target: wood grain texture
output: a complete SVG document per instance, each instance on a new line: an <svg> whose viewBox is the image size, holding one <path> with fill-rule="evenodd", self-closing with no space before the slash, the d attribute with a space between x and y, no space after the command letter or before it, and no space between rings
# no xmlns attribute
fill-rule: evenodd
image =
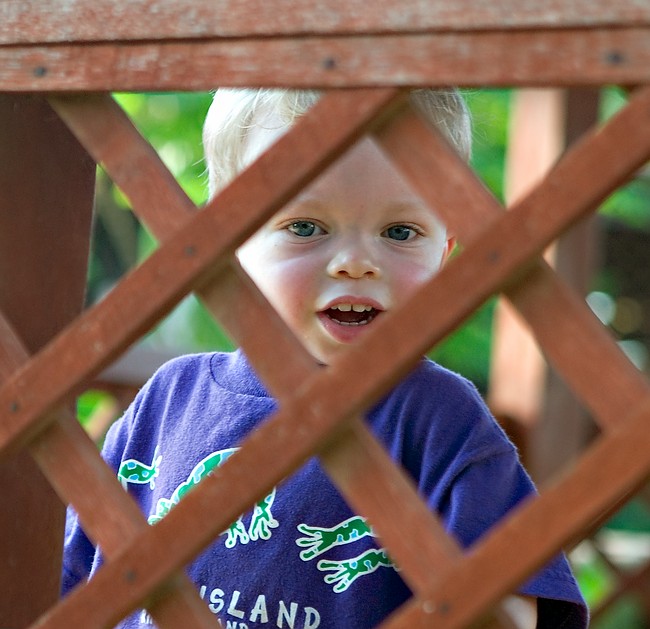
<svg viewBox="0 0 650 629"><path fill-rule="evenodd" d="M361 109L329 97L323 119L302 135L295 129L267 161L262 160L197 217L186 201L137 183L140 176L174 187L155 166L148 148L138 144L133 171L118 174L135 194L162 203L164 211L149 213L164 239L163 247L100 306L80 319L0 387L0 448L5 456L27 442L62 492L81 504L91 530L110 547L111 560L92 582L55 608L40 627L107 627L141 603L153 605L164 622L184 626L183 605L196 606L197 627L213 624L199 600L174 574L244 509L316 450L353 505L377 515L376 527L405 560L407 577L420 597L386 626L459 627L472 620L637 487L650 471L648 383L634 375L587 311L537 258L544 247L650 156L650 98L646 89L611 125L572 152L508 217L478 188L454 162L445 173L449 205L467 216L456 224L467 245L466 251L374 332L326 370L314 368L277 317L265 328L260 323L273 314L231 259L235 246L373 123L376 112L389 111L400 100L393 89L360 100ZM650 8L645 0L625 0L619 3L506 0L500 3L381 0L372 13L363 2L297 0L286 13L261 0L175 1L55 0L46 8L35 0L6 0L0 7L0 86L7 91L47 91L209 89L217 85L288 85L326 87L394 85L488 85L643 84L650 80ZM356 417L388 387L402 377L422 353L497 290L505 290L532 324L548 353L593 408L607 432L569 475L526 504L460 561L456 549L443 534L425 535L438 526ZM53 413L78 383L98 371L190 289L200 288L236 338L240 335L260 369L285 399L282 410L247 441L245 447L156 527L143 526L130 505L117 518L115 531L93 509L92 489L99 485L111 500L123 501L74 423ZM370 481L376 471L384 491L396 499L404 492L415 534L426 537L425 553L417 559L411 542L397 540L401 520L386 513ZM268 349L275 334L292 359L283 375ZM617 370L607 389L591 376L605 355ZM99 466L95 474L74 487L73 477ZM119 133L113 148L113 162L125 144ZM279 462L267 453L276 445L286 454ZM232 295L233 308L222 313L223 296ZM444 302L447 310L431 312L433 302ZM16 359L15 346L3 360L7 364ZM621 409L636 411L621 422ZM562 342L578 332L576 343ZM479 204L465 213L467 201ZM64 470L61 455L71 462Z"/></svg>
<svg viewBox="0 0 650 629"><path fill-rule="evenodd" d="M650 27L613 29L422 34L244 39L197 42L132 42L5 46L0 48L0 85L4 91L110 91L209 90L221 86L370 87L393 85L409 86L580 85L611 84L638 85L650 82Z"/></svg>
<svg viewBox="0 0 650 629"><path fill-rule="evenodd" d="M43 98L0 96L0 119L3 141L0 149L1 179L3 194L0 204L0 250L0 303L5 311L0 314L0 380L5 381L29 359L28 351L37 351L80 312L83 305L96 165ZM26 626L59 599L64 508L50 484L66 502L74 495L91 536L97 534L109 559L114 550L130 540L128 525L133 524L127 497L112 474L99 465L99 453L67 410L55 410L46 420L53 423L48 433L2 465L2 492L6 507L0 517L2 556L0 618L1 626ZM212 615L202 611L203 623L192 623L192 610L200 599L188 580L184 584L185 594L170 604L177 618L185 618L198 628L215 627ZM120 511L112 513L111 488ZM87 491L91 473L97 484ZM79 457L85 457L86 466L79 466ZM147 526L136 509L139 524ZM161 618L160 626L171 627Z"/></svg>
<svg viewBox="0 0 650 629"><path fill-rule="evenodd" d="M559 0L548 0L542 3L531 0L502 0L497 3L472 0L457 0L453 2L418 0L375 0L370 11L364 0L293 0L288 10L278 11L276 4L260 0L131 0L128 4L118 0L51 0L45 5L37 0L4 0L0 7L0 44L35 43L46 42L181 39L315 34L359 34L375 32L419 32L425 30L460 31L613 26L650 25L650 7L642 0L619 0L614 4L601 1L573 0L569 3Z"/></svg>
<svg viewBox="0 0 650 629"><path fill-rule="evenodd" d="M17 333L32 352L39 349L79 313L83 305L94 186L94 165L85 151L41 96L13 96L2 94L0 98L0 237L0 309L7 320L0 327L0 342L5 343ZM23 451L0 465L0 494L3 498L3 507L0 511L0 592L0 626L25 627L58 598L64 515L64 507L28 453ZM11 355L0 359L0 381L6 381L16 364Z"/></svg>

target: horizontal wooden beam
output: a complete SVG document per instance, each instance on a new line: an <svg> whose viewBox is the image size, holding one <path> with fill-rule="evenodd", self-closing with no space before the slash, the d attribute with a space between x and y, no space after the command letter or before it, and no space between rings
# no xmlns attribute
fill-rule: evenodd
<svg viewBox="0 0 650 629"><path fill-rule="evenodd" d="M365 0L293 0L289 10L278 10L277 4L263 0L134 0L126 3L121 0L49 0L46 4L39 0L4 0L0 5L0 44L84 42L127 40L150 40L321 34L361 34L375 32L467 31L551 28L618 27L650 25L650 6L641 0L619 0L615 3L585 0L547 0L541 3L530 0L502 0L498 2L477 2L473 0L456 0L452 2L420 0L374 0L371 11Z"/></svg>
<svg viewBox="0 0 650 629"><path fill-rule="evenodd" d="M613 29L416 34L361 36L266 38L246 40L183 42L141 42L0 46L0 89L6 91L97 91L208 90L220 86L284 86L328 88L395 85L416 86L447 85L478 86L513 85L589 85L612 84L638 85L650 82L650 26Z"/></svg>

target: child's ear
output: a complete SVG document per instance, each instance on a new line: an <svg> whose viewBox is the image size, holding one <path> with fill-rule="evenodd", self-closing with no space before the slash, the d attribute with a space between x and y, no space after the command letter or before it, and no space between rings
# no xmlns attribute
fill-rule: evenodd
<svg viewBox="0 0 650 629"><path fill-rule="evenodd" d="M448 258L455 247L456 243L456 236L450 236L447 240L443 253L441 265L445 263Z"/></svg>

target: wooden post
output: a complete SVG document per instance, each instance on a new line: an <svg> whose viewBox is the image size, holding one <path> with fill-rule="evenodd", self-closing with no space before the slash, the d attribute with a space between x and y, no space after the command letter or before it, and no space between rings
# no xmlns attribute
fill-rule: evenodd
<svg viewBox="0 0 650 629"><path fill-rule="evenodd" d="M531 472L539 483L547 480L571 461L576 459L595 433L595 427L583 405L570 390L562 379L552 370L547 370L543 402L540 408L540 418L531 436ZM597 217L591 215L558 238L555 254L554 266L557 272L578 295L585 296L589 289L596 263ZM574 89L567 90L565 137L567 147L578 140L583 133L597 122L600 90L593 88Z"/></svg>
<svg viewBox="0 0 650 629"><path fill-rule="evenodd" d="M548 370L534 340L512 307L502 299L495 317L495 338L491 370L489 402L493 411L518 443L530 471L538 482L545 480L570 459L578 455L593 432L586 412L561 379L553 371ZM565 145L569 146L597 120L598 90L592 89L551 90L526 89L515 92L507 168L506 194L509 203L514 202L538 183L550 169ZM587 291L594 267L595 222L591 216L561 236L556 245L546 253L547 259L565 281L582 296Z"/></svg>
<svg viewBox="0 0 650 629"><path fill-rule="evenodd" d="M546 371L544 360L533 337L517 311L504 299L500 299L495 312L493 349L491 361L488 403L499 421L517 444L526 463L530 462L529 433L539 419ZM513 92L505 178L505 194L507 203L511 205L524 196L546 176L562 149L563 139L565 94L563 90L551 89L523 89ZM553 263L554 247L545 253L549 264Z"/></svg>
<svg viewBox="0 0 650 629"><path fill-rule="evenodd" d="M94 189L94 163L44 99L38 97L1 95L0 100L0 271L0 307L30 352L36 352L81 311L83 305ZM3 464L0 470L0 494L4 503L0 513L0 627L25 627L58 599L64 507L28 454L24 451ZM7 368L1 368L0 381L8 377Z"/></svg>

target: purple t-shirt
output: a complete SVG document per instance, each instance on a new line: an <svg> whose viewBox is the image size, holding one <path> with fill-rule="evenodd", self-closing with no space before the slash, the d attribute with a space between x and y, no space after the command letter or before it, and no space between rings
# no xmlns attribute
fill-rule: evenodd
<svg viewBox="0 0 650 629"><path fill-rule="evenodd" d="M188 567L188 574L211 609L227 628L284 627L295 629L369 628L375 626L412 595L385 550L380 547L367 521L351 511L314 458L235 522ZM110 429L102 453L152 524L156 523L196 484L237 450L243 438L277 407L266 391L241 352L190 355L165 364L142 389L123 418ZM421 360L416 369L368 413L369 425L393 458L407 469L431 509L441 514L448 530L466 548L510 509L534 489L512 446L488 411L474 387L464 379L427 360ZM540 598L540 627L586 628L587 611L565 559L560 556L522 587L519 592ZM86 538L73 511L69 511L64 556L63 592L89 577L101 564L101 556ZM123 621L120 627L144 627L151 621L143 611Z"/></svg>

